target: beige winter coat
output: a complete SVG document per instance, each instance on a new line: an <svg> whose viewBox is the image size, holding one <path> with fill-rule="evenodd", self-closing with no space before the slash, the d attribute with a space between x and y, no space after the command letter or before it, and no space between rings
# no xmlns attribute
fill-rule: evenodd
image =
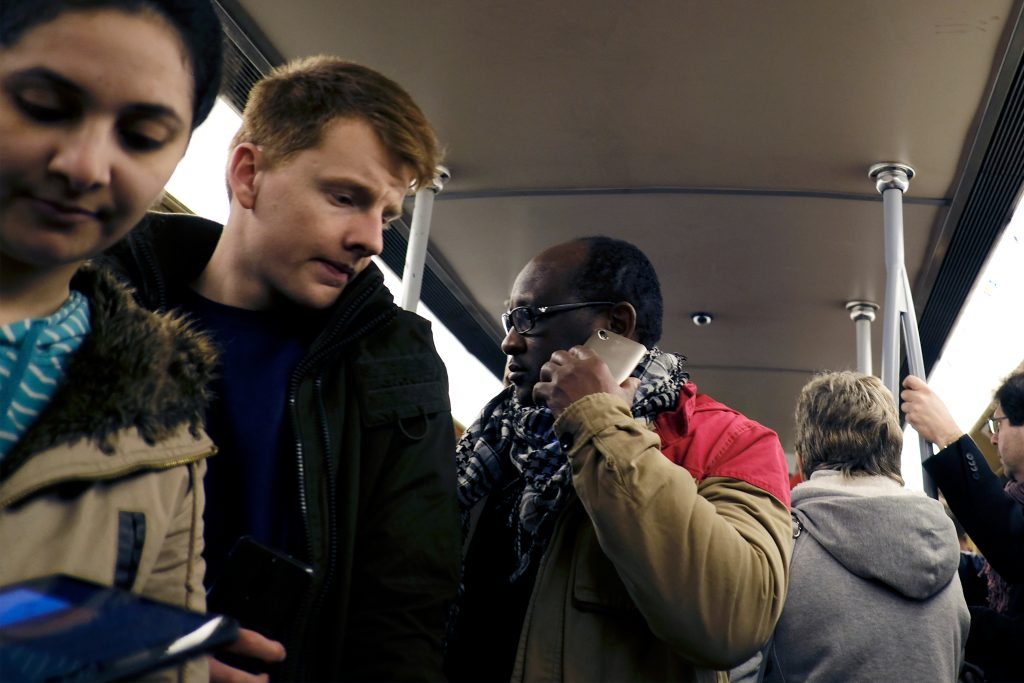
<svg viewBox="0 0 1024 683"><path fill-rule="evenodd" d="M518 647L512 682L681 681L711 682L728 680L724 671L751 656L769 638L784 604L792 544L785 459L775 433L686 386L678 410L660 415L653 431L634 421L625 403L607 394L594 394L572 404L554 424L573 467L573 485L578 497L561 516L553 538L541 562Z"/></svg>
<svg viewBox="0 0 1024 683"><path fill-rule="evenodd" d="M199 427L206 402L205 388L214 364L211 345L177 320L135 307L128 292L97 271L84 270L73 284L90 298L92 331L71 362L63 385L44 412L0 465L0 586L53 573L64 573L107 585L118 585L151 598L201 611L205 609L202 550L203 476L206 458L216 449ZM202 681L208 677L205 660L199 659L174 677Z"/></svg>

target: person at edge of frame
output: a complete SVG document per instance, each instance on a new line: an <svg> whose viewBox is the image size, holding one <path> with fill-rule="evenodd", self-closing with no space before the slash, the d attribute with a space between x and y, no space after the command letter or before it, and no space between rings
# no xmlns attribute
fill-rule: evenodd
<svg viewBox="0 0 1024 683"><path fill-rule="evenodd" d="M975 442L959 428L942 400L923 379L913 376L905 377L901 391L902 407L908 423L940 450L924 461L924 467L984 558L983 576L987 585L986 605L970 605L971 626L966 649L966 661L983 671L986 682L1024 680L1021 666L1015 655L1015 648L1024 634L1024 553L1020 550L1024 541L1024 368L1019 367L996 389L993 412L988 421L989 438L996 447L1006 480L994 473Z"/></svg>
<svg viewBox="0 0 1024 683"><path fill-rule="evenodd" d="M180 319L140 309L123 286L87 262L135 227L162 190L186 150L195 128L207 118L218 91L222 66L221 28L210 0L3 0L0 16L0 584L7 585L62 573L192 610L203 611L203 472L215 448L201 427L215 361L213 345ZM152 674L162 680L205 681L209 675L205 656ZM0 679L17 680L32 672L10 667L37 666L38 662L10 660Z"/></svg>

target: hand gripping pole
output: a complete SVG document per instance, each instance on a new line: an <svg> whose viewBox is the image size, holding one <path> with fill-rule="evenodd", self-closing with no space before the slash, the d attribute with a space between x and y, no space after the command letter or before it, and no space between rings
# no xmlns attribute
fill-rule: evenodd
<svg viewBox="0 0 1024 683"><path fill-rule="evenodd" d="M883 316L882 381L891 392L898 406L900 392L899 377L900 359L900 330L904 339L909 372L925 380L923 357L911 290L905 266L902 205L902 199L914 174L913 168L902 163L886 162L873 165L868 174L883 197L885 240L886 286ZM925 493L934 498L938 497L936 487L927 472L922 471ZM931 445L921 436L920 449L922 462L932 455Z"/></svg>

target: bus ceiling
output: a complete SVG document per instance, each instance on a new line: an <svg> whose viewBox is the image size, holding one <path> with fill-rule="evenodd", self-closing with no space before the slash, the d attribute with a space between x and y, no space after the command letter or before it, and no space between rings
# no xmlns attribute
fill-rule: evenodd
<svg viewBox="0 0 1024 683"><path fill-rule="evenodd" d="M240 109L253 80L283 59L331 52L378 68L404 85L423 107L445 145L452 178L432 200L429 243L423 257L422 300L497 377L504 367L498 318L514 276L525 262L546 245L593 233L629 239L650 254L661 275L667 308L662 347L687 354L691 373L703 389L777 430L788 452L793 444L792 410L798 390L815 371L857 367L857 343L847 303L866 302L885 308L886 274L882 198L865 172L874 162L900 162L917 170L909 189L900 195L907 298L916 302L922 365L926 373L938 358L976 277L1015 208L1024 176L1024 33L1019 0L910 0L901 3L713 2L600 2L577 0L501 3L334 0L219 0L230 49L224 95ZM405 266L409 229L387 232L384 260L400 274ZM692 312L709 312L715 324L694 326ZM882 325L870 325L869 338L882 348Z"/></svg>

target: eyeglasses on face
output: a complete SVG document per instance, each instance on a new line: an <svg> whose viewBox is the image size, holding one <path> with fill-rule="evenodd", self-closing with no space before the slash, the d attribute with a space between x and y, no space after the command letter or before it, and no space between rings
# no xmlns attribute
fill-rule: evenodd
<svg viewBox="0 0 1024 683"><path fill-rule="evenodd" d="M1000 425L1001 421L1009 419L1005 416L997 417L993 416L993 417L988 418L987 423L989 429L993 435L998 434L1000 429Z"/></svg>
<svg viewBox="0 0 1024 683"><path fill-rule="evenodd" d="M615 302L603 301L579 302L537 307L529 306L518 306L501 315L502 325L507 335L513 328L520 334L525 334L534 328L538 319L544 316L590 306L612 306Z"/></svg>

